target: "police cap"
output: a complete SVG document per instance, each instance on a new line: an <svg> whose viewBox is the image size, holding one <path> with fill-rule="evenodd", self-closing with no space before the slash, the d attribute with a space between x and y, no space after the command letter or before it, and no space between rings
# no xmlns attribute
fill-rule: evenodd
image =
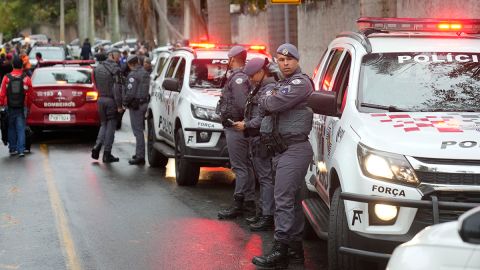
<svg viewBox="0 0 480 270"><path fill-rule="evenodd" d="M241 54L242 53L246 53L246 49L242 46L241 46L238 45L233 47L229 50L228 55L229 58L234 57Z"/></svg>
<svg viewBox="0 0 480 270"><path fill-rule="evenodd" d="M248 61L244 68L244 72L249 76L251 77L252 76L268 64L268 59L264 58L256 57L257 58L252 58L252 59Z"/></svg>
<svg viewBox="0 0 480 270"><path fill-rule="evenodd" d="M138 63L138 56L134 54L133 55L129 55L127 59L127 63L131 64L136 63Z"/></svg>
<svg viewBox="0 0 480 270"><path fill-rule="evenodd" d="M299 55L298 50L293 44L287 43L283 43L285 44L280 45L277 50L276 52L279 54L286 56L289 56L294 58L297 60L299 60Z"/></svg>
<svg viewBox="0 0 480 270"><path fill-rule="evenodd" d="M120 53L120 50L117 48L113 47L111 48L107 51L107 55L110 54L116 53Z"/></svg>

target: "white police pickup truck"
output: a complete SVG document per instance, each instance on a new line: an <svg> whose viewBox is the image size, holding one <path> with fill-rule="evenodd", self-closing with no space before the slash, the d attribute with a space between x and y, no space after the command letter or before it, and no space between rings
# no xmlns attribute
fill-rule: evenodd
<svg viewBox="0 0 480 270"><path fill-rule="evenodd" d="M178 185L194 185L198 182L200 166L227 166L229 160L225 137L220 118L215 112L216 105L221 95L221 86L228 64L227 54L230 47L207 43L195 43L187 47L175 49L169 56L165 63L163 68L157 67L160 71L151 90L151 98L147 114L148 142L147 146L148 160L152 167L164 167L167 163L169 158L175 158L176 181ZM247 59L255 57L270 57L265 52L265 46L245 46L249 49Z"/></svg>
<svg viewBox="0 0 480 270"><path fill-rule="evenodd" d="M329 269L358 269L366 266L365 261L379 261L385 263L396 246L409 240L424 227L437 223L455 220L461 213L480 204L480 36L480 20L453 20L378 18L362 18L357 21L361 31L340 33L330 44L314 75L314 81L317 91L312 94L309 103L316 113L310 138L315 155L305 181L308 189L303 205L307 219L318 236L328 240Z"/></svg>

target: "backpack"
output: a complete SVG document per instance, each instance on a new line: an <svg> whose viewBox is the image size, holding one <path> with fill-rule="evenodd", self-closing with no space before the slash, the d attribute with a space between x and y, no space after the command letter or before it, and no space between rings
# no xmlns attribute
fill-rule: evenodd
<svg viewBox="0 0 480 270"><path fill-rule="evenodd" d="M9 108L23 108L24 106L25 98L25 94L24 85L23 81L25 77L25 73L18 77L13 76L10 74L5 75L9 78L9 82L7 86L7 104Z"/></svg>

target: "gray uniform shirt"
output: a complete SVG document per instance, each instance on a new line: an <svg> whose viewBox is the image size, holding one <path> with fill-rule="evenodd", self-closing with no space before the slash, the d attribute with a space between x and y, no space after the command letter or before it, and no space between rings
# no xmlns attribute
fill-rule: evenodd
<svg viewBox="0 0 480 270"><path fill-rule="evenodd" d="M143 103L148 102L149 92L149 80L150 78L148 73L142 68L138 68L131 71L127 77L125 97L124 96L123 103L128 104L134 99L139 99Z"/></svg>
<svg viewBox="0 0 480 270"><path fill-rule="evenodd" d="M258 92L254 98L250 109L250 115L245 114L245 124L246 128L251 128L256 129L260 128L261 122L265 115L265 110L263 106L259 106L259 99L264 96L265 96L267 92L273 89L276 83L273 77L268 77L263 80L260 88Z"/></svg>
<svg viewBox="0 0 480 270"><path fill-rule="evenodd" d="M115 61L108 59L96 67L94 71L96 89L97 87L100 97L107 97L114 98L116 103L117 107L121 107L122 103L122 95L120 78L121 74L119 65Z"/></svg>
<svg viewBox="0 0 480 270"><path fill-rule="evenodd" d="M231 114L232 117L237 118L243 118L244 114L245 106L247 97L250 90L250 83L247 75L243 72L242 68L232 69L233 73L229 78L226 84L226 90L229 91L229 95L232 100L231 104L232 108L227 109Z"/></svg>
<svg viewBox="0 0 480 270"><path fill-rule="evenodd" d="M307 107L307 99L313 91L313 86L310 78L306 75L298 68L293 74L278 82L272 91L267 91L266 95L260 98L259 103L266 111L278 115L279 127L280 134L287 135L283 138L294 137L298 135L308 136L312 125L312 118L313 114L310 108ZM272 116L267 116L262 120L261 129L261 133L268 133L272 131L273 125L273 120Z"/></svg>

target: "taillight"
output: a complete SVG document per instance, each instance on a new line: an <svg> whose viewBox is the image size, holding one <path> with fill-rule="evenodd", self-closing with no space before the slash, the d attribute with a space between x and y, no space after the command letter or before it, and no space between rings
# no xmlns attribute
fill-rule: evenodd
<svg viewBox="0 0 480 270"><path fill-rule="evenodd" d="M98 97L98 92L94 91L88 91L86 94L86 99L87 103L89 101L97 101Z"/></svg>

